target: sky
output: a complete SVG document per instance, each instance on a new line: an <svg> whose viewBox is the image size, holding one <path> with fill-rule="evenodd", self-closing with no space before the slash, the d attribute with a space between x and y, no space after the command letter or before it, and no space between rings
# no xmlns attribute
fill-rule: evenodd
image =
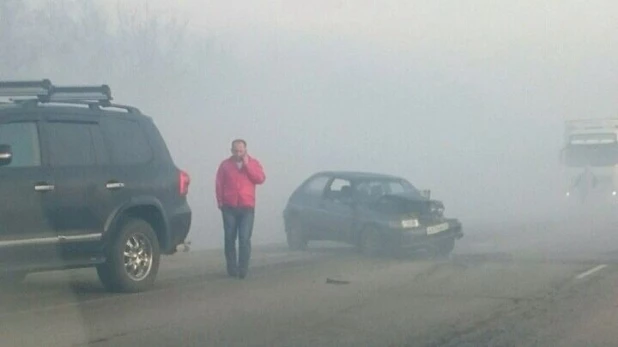
<svg viewBox="0 0 618 347"><path fill-rule="evenodd" d="M618 5L611 1L390 1L209 1L187 0L175 2L159 1L150 4L187 19L189 28L212 42L213 54L221 58L225 67L213 76L218 85L206 98L205 118L213 120L205 129L216 129L214 145L224 157L229 139L242 135L248 139L250 151L264 162L269 181L258 190L263 228L277 223L288 193L307 175L320 169L348 169L378 171L402 175L421 188L431 188L435 197L444 199L449 213L471 223L527 218L540 218L556 210L563 197L564 183L558 160L562 140L564 119L617 116L615 73L618 65L616 40ZM211 190L206 179L201 191L207 196ZM194 171L199 172L216 164L210 161Z"/></svg>
<svg viewBox="0 0 618 347"><path fill-rule="evenodd" d="M618 67L618 5L615 1L523 0L516 1L366 0L262 1L148 0L151 13L174 17L185 22L193 38L205 45L204 72L170 88L199 90L180 103L140 98L140 106L152 116L161 128L178 164L192 175L191 203L194 209L193 238L206 245L221 245L221 223L214 201L214 173L219 162L229 155L229 141L240 136L248 140L249 152L262 162L268 179L258 190L258 212L254 237L257 243L283 239L281 213L292 190L314 171L336 169L373 171L401 175L420 188L431 189L435 198L444 200L449 215L460 218L472 234L479 223L500 223L507 220L545 218L560 211L565 188L559 157L565 119L618 116L616 74ZM124 2L145 10L145 0L131 0ZM123 94L116 99L131 103ZM117 2L107 1L110 11Z"/></svg>

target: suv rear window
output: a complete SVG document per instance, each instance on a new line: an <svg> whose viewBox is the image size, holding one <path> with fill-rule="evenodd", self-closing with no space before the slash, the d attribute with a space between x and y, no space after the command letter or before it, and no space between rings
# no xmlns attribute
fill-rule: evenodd
<svg viewBox="0 0 618 347"><path fill-rule="evenodd" d="M153 155L152 149L148 140L143 130L138 122L130 119L108 119L103 122L104 132L111 150L112 159L115 164L143 164L148 162L152 159Z"/></svg>
<svg viewBox="0 0 618 347"><path fill-rule="evenodd" d="M18 122L16 123L8 123L0 124L0 144L10 145L12 150L13 156L11 164L5 167L32 167L41 165L41 160L39 138L37 126L35 122Z"/></svg>
<svg viewBox="0 0 618 347"><path fill-rule="evenodd" d="M93 130L96 130L97 124L87 123L59 122L48 122L50 146L50 157L51 165L56 167L71 166L85 166L96 165L96 153Z"/></svg>

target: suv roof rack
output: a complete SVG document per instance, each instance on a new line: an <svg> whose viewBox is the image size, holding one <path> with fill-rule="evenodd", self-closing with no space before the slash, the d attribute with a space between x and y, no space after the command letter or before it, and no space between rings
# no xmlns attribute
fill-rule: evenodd
<svg viewBox="0 0 618 347"><path fill-rule="evenodd" d="M104 108L115 108L124 110L132 114L136 114L143 115L140 109L136 107L128 105L109 103L103 103L95 101L63 101L61 102L45 102L44 105L74 105L87 106L91 110L101 110ZM14 100L11 102L4 102L0 101L0 105L19 105L25 107L35 107L41 102L37 99L21 99L19 100Z"/></svg>
<svg viewBox="0 0 618 347"><path fill-rule="evenodd" d="M70 101L54 102L59 104L80 105L84 105L88 107L93 110L99 110L102 108L115 108L122 109L130 113L141 114L141 111L136 107L126 105L110 103L106 103L86 101L78 100L80 101L72 101L68 100Z"/></svg>
<svg viewBox="0 0 618 347"><path fill-rule="evenodd" d="M0 97L36 97L38 102L46 103L53 102L70 102L79 101L84 102L86 101L97 102L102 106L111 105L112 96L110 87L108 85L92 86L54 86L48 78L40 81L0 81Z"/></svg>

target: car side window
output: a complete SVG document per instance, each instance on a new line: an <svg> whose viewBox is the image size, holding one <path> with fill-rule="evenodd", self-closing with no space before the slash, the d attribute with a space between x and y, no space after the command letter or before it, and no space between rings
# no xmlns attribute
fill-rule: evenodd
<svg viewBox="0 0 618 347"><path fill-rule="evenodd" d="M306 195L315 196L317 197L322 195L327 184L330 178L326 176L319 176L315 177L308 182L303 189L303 191Z"/></svg>
<svg viewBox="0 0 618 347"><path fill-rule="evenodd" d="M359 198L367 201L374 200L380 197L385 194L384 187L384 183L381 181L365 181L357 186L357 193Z"/></svg>
<svg viewBox="0 0 618 347"><path fill-rule="evenodd" d="M130 119L121 119L116 118L103 120L104 128L104 133L111 151L112 162L119 165L144 164L150 162L153 157L153 151L149 142L141 126L137 121Z"/></svg>
<svg viewBox="0 0 618 347"><path fill-rule="evenodd" d="M50 161L51 165L56 167L77 166L89 166L97 164L97 152L95 146L95 136L94 134L97 129L97 124L91 123L69 122L51 122L47 124L50 147Z"/></svg>
<svg viewBox="0 0 618 347"><path fill-rule="evenodd" d="M340 178L335 178L331 183L328 188L326 192L326 197L329 198L339 200L343 198L350 198L352 195L351 187L351 183L349 180Z"/></svg>
<svg viewBox="0 0 618 347"><path fill-rule="evenodd" d="M15 123L8 123L0 124L0 144L10 145L13 155L11 163L5 167L35 167L41 165L41 155L38 128L36 122L17 122Z"/></svg>
<svg viewBox="0 0 618 347"><path fill-rule="evenodd" d="M402 182L396 181L392 181L388 183L388 193L391 194L399 194L407 192Z"/></svg>

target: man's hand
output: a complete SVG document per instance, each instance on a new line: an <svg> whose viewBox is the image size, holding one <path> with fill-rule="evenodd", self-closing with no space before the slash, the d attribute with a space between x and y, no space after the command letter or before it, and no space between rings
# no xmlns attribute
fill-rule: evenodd
<svg viewBox="0 0 618 347"><path fill-rule="evenodd" d="M248 164L249 160L249 158L248 154L245 154L242 158L243 164L246 165Z"/></svg>

